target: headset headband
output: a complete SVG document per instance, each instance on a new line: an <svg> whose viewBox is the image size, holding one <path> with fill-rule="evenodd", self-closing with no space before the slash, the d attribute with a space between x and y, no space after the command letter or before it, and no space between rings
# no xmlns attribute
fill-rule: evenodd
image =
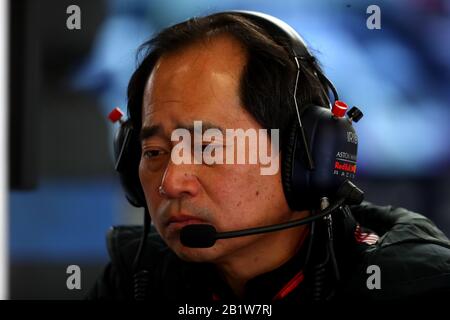
<svg viewBox="0 0 450 320"><path fill-rule="evenodd" d="M224 13L238 14L254 22L258 25L263 27L263 29L270 32L272 36L278 37L287 38L290 44L290 48L293 52L293 55L299 58L303 57L306 58L313 57L310 53L306 44L303 38L289 25L283 21L275 17L263 13L251 11L245 11L237 10L235 11L229 11Z"/></svg>
<svg viewBox="0 0 450 320"><path fill-rule="evenodd" d="M236 14L246 18L253 22L267 31L275 38L285 38L289 43L293 57L299 68L298 60L313 62L317 59L310 53L305 41L290 25L279 19L273 16L259 12L242 10L230 10L222 13ZM328 88L333 92L334 101L339 100L338 92L331 81L312 63L310 63L318 77L324 88L325 94L329 102L331 109L331 102L328 97Z"/></svg>

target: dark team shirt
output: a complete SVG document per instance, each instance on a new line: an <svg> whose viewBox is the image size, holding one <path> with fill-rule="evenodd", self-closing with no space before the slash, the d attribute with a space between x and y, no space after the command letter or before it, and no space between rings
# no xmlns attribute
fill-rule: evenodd
<svg viewBox="0 0 450 320"><path fill-rule="evenodd" d="M326 229L319 222L295 256L278 268L249 280L246 285L244 299L238 299L213 265L208 263L191 263L181 260L165 244L154 229L148 238L141 269L145 271L138 284L145 284L144 297L155 302L193 302L202 303L218 301L225 302L280 303L307 304L317 301L400 301L430 298L448 299L450 295L450 241L430 220L421 215L401 208L381 207L365 202L333 216L333 236L334 260L327 247L329 240L326 236ZM132 266L142 231L142 227L114 227L108 235L108 248L111 260L89 294L88 299L133 300L136 293L136 273ZM377 266L381 271L381 288L368 288L369 266Z"/></svg>

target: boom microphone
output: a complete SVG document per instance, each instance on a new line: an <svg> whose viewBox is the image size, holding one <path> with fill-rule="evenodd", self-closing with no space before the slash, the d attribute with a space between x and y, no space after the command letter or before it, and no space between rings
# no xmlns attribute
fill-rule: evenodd
<svg viewBox="0 0 450 320"><path fill-rule="evenodd" d="M185 246L193 248L208 248L213 246L218 239L224 239L245 236L271 232L282 230L310 223L331 213L344 203L345 199L340 199L331 206L322 211L316 215L283 223L272 225L252 228L234 231L222 232L218 233L213 225L207 224L194 224L188 225L182 228L180 234L180 241Z"/></svg>
<svg viewBox="0 0 450 320"><path fill-rule="evenodd" d="M340 187L337 193L338 200L326 208L320 211L320 213L316 215L283 223L234 231L222 232L218 233L213 225L207 224L194 224L188 225L182 228L180 234L180 241L184 246L194 248L208 248L213 246L218 239L224 239L245 236L271 232L282 230L310 223L314 221L322 218L330 214L345 202L352 204L359 204L363 201L364 192L347 179Z"/></svg>

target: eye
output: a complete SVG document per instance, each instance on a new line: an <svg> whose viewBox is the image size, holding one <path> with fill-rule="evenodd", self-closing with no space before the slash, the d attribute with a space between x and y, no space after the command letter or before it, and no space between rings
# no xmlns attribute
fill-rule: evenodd
<svg viewBox="0 0 450 320"><path fill-rule="evenodd" d="M147 150L143 152L143 156L148 159L154 159L158 157L165 154L168 153L163 150L157 149L153 149L151 150Z"/></svg>
<svg viewBox="0 0 450 320"><path fill-rule="evenodd" d="M220 141L214 141L210 142L203 142L202 147L203 152L205 150L207 146L210 146L216 148L224 147L224 144Z"/></svg>
<svg viewBox="0 0 450 320"><path fill-rule="evenodd" d="M201 147L201 150L202 154L203 154L208 146L210 146L212 148L219 148L223 147L223 145L218 143L210 142L208 143L203 143ZM210 150L211 152L211 149Z"/></svg>
<svg viewBox="0 0 450 320"><path fill-rule="evenodd" d="M201 146L201 152L203 153L205 150L207 146L211 145L211 143L203 143ZM194 151L194 146L192 146L192 152L196 153Z"/></svg>

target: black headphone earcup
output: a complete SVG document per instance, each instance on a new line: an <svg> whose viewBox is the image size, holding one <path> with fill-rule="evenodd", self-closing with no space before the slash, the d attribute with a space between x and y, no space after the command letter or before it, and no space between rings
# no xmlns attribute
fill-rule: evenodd
<svg viewBox="0 0 450 320"><path fill-rule="evenodd" d="M313 187L311 184L311 180L314 172L308 169L306 152L301 130L300 129L297 118L295 118L290 125L282 151L282 162L281 166L282 170L282 180L285 196L288 204L291 210L299 211L311 209L313 205L313 202L311 197ZM306 139L311 152L312 148L311 141L314 136L310 134L311 132L304 126ZM309 106L304 109L310 108Z"/></svg>
<svg viewBox="0 0 450 320"><path fill-rule="evenodd" d="M146 203L144 193L140 182L139 175L140 150L139 139L129 119L128 121L123 122L116 134L114 141L115 168L119 175L120 181L125 193L126 197L130 204L136 207L146 207Z"/></svg>
<svg viewBox="0 0 450 320"><path fill-rule="evenodd" d="M297 120L291 126L283 146L282 163L282 181L286 199L290 208L296 211L317 209L323 196L334 202L339 188L345 181L354 179L356 171L357 137L350 121L343 117L335 117L328 108L317 106L309 106L304 108L301 117L305 138L304 140ZM312 169L308 164L307 147L314 164Z"/></svg>
<svg viewBox="0 0 450 320"><path fill-rule="evenodd" d="M282 147L282 158L281 165L282 183L285 196L287 201L290 208L293 209L293 186L292 182L293 170L296 146L297 130L297 124L294 120L289 127L289 129Z"/></svg>

